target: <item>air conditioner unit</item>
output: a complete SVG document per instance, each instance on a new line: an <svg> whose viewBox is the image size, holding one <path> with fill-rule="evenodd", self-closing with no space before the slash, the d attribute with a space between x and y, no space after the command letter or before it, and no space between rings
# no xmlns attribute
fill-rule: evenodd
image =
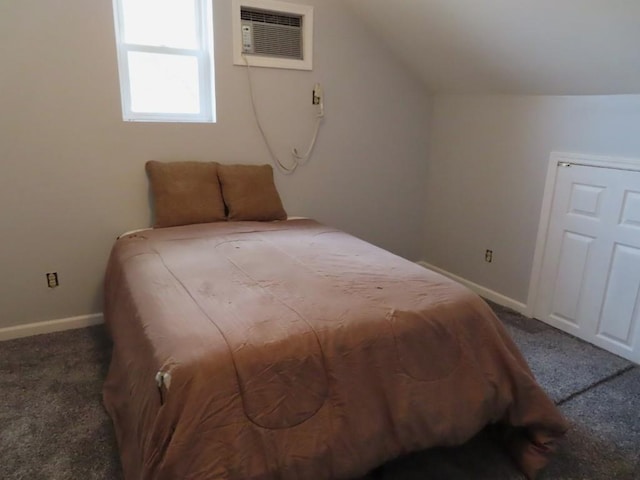
<svg viewBox="0 0 640 480"><path fill-rule="evenodd" d="M234 64L264 67L312 70L313 7L270 0L234 0L233 10L234 40Z"/></svg>

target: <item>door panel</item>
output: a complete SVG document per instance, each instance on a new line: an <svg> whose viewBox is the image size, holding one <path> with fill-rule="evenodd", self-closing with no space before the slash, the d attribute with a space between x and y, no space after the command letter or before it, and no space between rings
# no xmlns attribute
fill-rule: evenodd
<svg viewBox="0 0 640 480"><path fill-rule="evenodd" d="M553 291L552 309L549 313L561 321L570 323L572 327L578 327L578 310L580 298L583 291L584 283L571 281L575 278L583 279L590 248L595 238L565 231L562 243L555 284L558 288Z"/></svg>
<svg viewBox="0 0 640 480"><path fill-rule="evenodd" d="M640 239L640 172L574 165L558 168L534 313L537 318L613 352L640 363Z"/></svg>
<svg viewBox="0 0 640 480"><path fill-rule="evenodd" d="M622 225L631 227L640 228L640 192L626 190L624 199L621 218L619 223Z"/></svg>
<svg viewBox="0 0 640 480"><path fill-rule="evenodd" d="M576 215L581 215L593 218L598 218L600 214L602 197L606 188L601 186L586 185L578 183L574 183L572 186L572 192L570 202L569 213Z"/></svg>
<svg viewBox="0 0 640 480"><path fill-rule="evenodd" d="M638 309L640 286L640 248L617 244L614 249L613 259L604 295L604 302L598 325L598 335L604 339L620 343L622 347L630 348L632 344L632 330L638 319Z"/></svg>

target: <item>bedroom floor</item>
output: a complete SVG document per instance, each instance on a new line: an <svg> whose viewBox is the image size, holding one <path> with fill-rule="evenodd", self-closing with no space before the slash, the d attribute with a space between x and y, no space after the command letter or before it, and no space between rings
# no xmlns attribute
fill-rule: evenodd
<svg viewBox="0 0 640 480"><path fill-rule="evenodd" d="M101 385L108 367L110 345L102 326L9 341L0 343L0 459L0 478L7 480L122 479L111 423L101 404ZM530 364L539 381L571 422L572 428L558 454L541 478L563 480L634 480L640 477L640 367L567 335L544 324L492 304ZM430 449L390 462L368 475L365 479L519 480L523 478L487 432L483 432L462 447Z"/></svg>

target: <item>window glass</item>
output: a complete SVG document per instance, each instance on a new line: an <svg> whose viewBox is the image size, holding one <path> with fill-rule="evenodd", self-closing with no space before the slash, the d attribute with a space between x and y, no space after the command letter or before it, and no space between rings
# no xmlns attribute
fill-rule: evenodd
<svg viewBox="0 0 640 480"><path fill-rule="evenodd" d="M131 94L131 111L136 112L157 113L166 112L198 114L200 106L199 91L198 85L199 81L198 63L196 58L182 56L140 52L129 52L128 56Z"/></svg>
<svg viewBox="0 0 640 480"><path fill-rule="evenodd" d="M121 0L123 9L124 23L124 42L133 44L163 46L192 49L197 48L197 18L194 0Z"/></svg>
<svg viewBox="0 0 640 480"><path fill-rule="evenodd" d="M215 101L213 77L211 0L113 0L123 119L130 121L215 122Z"/></svg>

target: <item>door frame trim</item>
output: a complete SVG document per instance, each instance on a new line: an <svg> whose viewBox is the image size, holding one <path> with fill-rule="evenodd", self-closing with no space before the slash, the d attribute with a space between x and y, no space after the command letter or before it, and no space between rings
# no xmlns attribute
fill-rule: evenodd
<svg viewBox="0 0 640 480"><path fill-rule="evenodd" d="M540 277L546 244L548 230L556 183L558 168L560 163L566 163L594 167L624 170L640 171L640 158L633 158L595 155L561 152L551 152L548 164L543 198L538 229L533 263L529 285L525 314L530 317L534 317L538 298Z"/></svg>

